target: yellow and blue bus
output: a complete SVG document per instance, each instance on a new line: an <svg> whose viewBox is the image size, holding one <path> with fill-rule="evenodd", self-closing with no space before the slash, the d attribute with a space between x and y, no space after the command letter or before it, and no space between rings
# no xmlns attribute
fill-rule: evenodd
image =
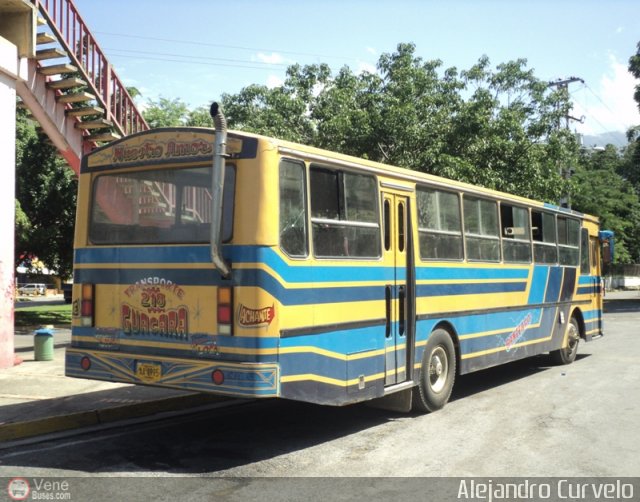
<svg viewBox="0 0 640 502"><path fill-rule="evenodd" d="M80 174L74 254L72 343L66 354L67 376L168 387L246 398L284 398L335 406L376 399L396 409L434 411L446 405L456 376L546 352L561 365L574 361L579 343L602 335L601 253L605 243L608 257L613 247L612 234L599 232L598 219L572 210L442 178L262 136L226 130L224 119L214 104L215 128L166 128L138 133L98 149L84 157Z"/></svg>

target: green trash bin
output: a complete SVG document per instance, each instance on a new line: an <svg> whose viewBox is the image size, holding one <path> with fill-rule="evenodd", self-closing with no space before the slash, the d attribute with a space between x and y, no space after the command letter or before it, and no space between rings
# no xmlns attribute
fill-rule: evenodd
<svg viewBox="0 0 640 502"><path fill-rule="evenodd" d="M53 330L49 328L42 328L35 331L34 340L34 357L36 361L49 361L54 359L54 343Z"/></svg>

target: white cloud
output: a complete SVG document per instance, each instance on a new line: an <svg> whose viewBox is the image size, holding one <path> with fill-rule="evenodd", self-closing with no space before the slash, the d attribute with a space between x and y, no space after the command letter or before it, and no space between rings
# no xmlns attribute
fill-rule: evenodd
<svg viewBox="0 0 640 502"><path fill-rule="evenodd" d="M278 87L284 84L284 80L280 77L272 74L267 77L266 86L271 89L274 88Z"/></svg>
<svg viewBox="0 0 640 502"><path fill-rule="evenodd" d="M356 73L361 74L366 72L371 73L376 75L377 71L376 65L366 62L359 61L358 64Z"/></svg>
<svg viewBox="0 0 640 502"><path fill-rule="evenodd" d="M270 64L282 64L286 61L282 55L275 52L271 52L271 54L265 54L261 52L255 55L255 60L263 63Z"/></svg>
<svg viewBox="0 0 640 502"><path fill-rule="evenodd" d="M620 131L625 132L629 127L640 124L640 114L637 104L633 98L634 90L637 81L628 71L627 65L619 62L614 55L609 55L609 71L603 75L597 86L587 84L587 88L572 95L574 101L573 116L585 115L585 123L577 127L578 131L584 134L597 134L612 131Z"/></svg>

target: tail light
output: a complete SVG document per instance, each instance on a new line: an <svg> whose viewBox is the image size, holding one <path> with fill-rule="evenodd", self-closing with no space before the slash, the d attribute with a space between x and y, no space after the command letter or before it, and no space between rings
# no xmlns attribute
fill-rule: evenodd
<svg viewBox="0 0 640 502"><path fill-rule="evenodd" d="M81 284L81 295L80 301L81 303L80 312L81 326L90 327L94 325L94 284Z"/></svg>
<svg viewBox="0 0 640 502"><path fill-rule="evenodd" d="M217 311L218 333L221 334L232 335L233 307L233 302L232 287L219 287L217 291Z"/></svg>

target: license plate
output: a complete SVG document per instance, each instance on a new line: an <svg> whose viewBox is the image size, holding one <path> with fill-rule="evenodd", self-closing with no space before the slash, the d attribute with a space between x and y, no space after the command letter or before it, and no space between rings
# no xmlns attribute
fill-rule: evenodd
<svg viewBox="0 0 640 502"><path fill-rule="evenodd" d="M150 382L154 382L159 381L162 375L161 365L153 363L138 363L136 366L136 377L143 381Z"/></svg>

